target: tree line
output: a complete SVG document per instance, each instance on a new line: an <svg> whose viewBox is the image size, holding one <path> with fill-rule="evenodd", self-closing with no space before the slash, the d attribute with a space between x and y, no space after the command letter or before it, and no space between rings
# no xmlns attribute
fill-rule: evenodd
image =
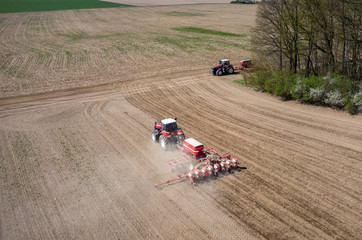
<svg viewBox="0 0 362 240"><path fill-rule="evenodd" d="M287 70L296 73L303 74L305 77L325 75L332 73L341 74L356 82L361 82L361 52L360 47L361 43L362 23L362 0L267 0L259 4L257 14L257 25L254 31L254 36L253 43L263 56L269 56L280 70Z"/></svg>

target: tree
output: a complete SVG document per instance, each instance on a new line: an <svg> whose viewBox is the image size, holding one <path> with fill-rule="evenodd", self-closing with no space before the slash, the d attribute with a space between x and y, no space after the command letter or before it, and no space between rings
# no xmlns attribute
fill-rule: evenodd
<svg viewBox="0 0 362 240"><path fill-rule="evenodd" d="M361 54L360 50L362 26L361 18L362 10L361 0L269 0L259 4L257 15L257 25L254 31L255 34L254 41L261 54L273 57L279 57L279 70L287 69L295 73L304 73L307 77L311 74L316 75L325 74L333 72L340 73L348 76L356 81L361 81Z"/></svg>

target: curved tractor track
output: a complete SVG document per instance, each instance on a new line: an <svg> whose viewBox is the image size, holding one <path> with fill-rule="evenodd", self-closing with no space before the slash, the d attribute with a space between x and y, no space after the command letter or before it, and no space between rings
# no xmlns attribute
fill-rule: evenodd
<svg viewBox="0 0 362 240"><path fill-rule="evenodd" d="M361 236L362 208L362 163L362 119L329 109L300 105L294 102L284 102L272 97L232 83L239 75L214 77L199 70L145 78L111 84L92 89L79 89L72 92L59 92L56 98L45 94L24 98L14 98L0 107L0 142L1 148L0 177L1 235L2 239L27 238L66 238L177 239L181 238L220 239L357 239ZM192 187L187 180L172 184L156 190L153 185L174 177L167 169L165 161L176 156L175 152L163 152L160 146L151 142L150 135L154 121L166 117L178 117L178 122L186 134L221 152L228 150L239 159L242 170Z"/></svg>

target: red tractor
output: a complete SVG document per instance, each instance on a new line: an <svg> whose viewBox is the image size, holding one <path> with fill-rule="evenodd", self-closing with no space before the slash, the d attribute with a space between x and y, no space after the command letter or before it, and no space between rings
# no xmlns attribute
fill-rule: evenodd
<svg viewBox="0 0 362 240"><path fill-rule="evenodd" d="M234 72L234 68L232 64L230 64L230 60L228 59L222 59L224 60L220 60L219 64L216 65L211 68L210 73L212 73L214 75L221 76L225 74L233 74Z"/></svg>
<svg viewBox="0 0 362 240"><path fill-rule="evenodd" d="M176 122L177 118L173 119L172 118L168 118L159 122L155 122L154 130L153 130L151 134L152 140L156 142L160 142L161 146L164 150L168 150L171 146L176 146L174 145L182 146L185 138L185 136L181 128L178 128Z"/></svg>
<svg viewBox="0 0 362 240"><path fill-rule="evenodd" d="M251 67L251 60L249 59L244 60L240 61L239 65L235 67L232 65L228 59L222 59L224 60L220 60L219 64L212 67L210 71L211 74L219 76L226 74L232 74L237 70L243 71L244 70L250 71L251 70L250 65Z"/></svg>

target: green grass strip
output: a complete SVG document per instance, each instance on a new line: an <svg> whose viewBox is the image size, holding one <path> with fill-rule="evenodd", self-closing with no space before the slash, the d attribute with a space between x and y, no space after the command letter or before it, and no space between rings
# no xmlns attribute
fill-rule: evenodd
<svg viewBox="0 0 362 240"><path fill-rule="evenodd" d="M135 7L131 5L122 4L107 2L96 0L0 0L0 13L28 12L44 11L65 10L78 9L101 8L129 7Z"/></svg>
<svg viewBox="0 0 362 240"><path fill-rule="evenodd" d="M195 27L181 27L177 28L172 28L175 30L185 32L197 33L214 35L232 37L245 37L248 35L244 34L238 34L225 32L212 30L208 29L199 28Z"/></svg>
<svg viewBox="0 0 362 240"><path fill-rule="evenodd" d="M162 13L168 16L178 16L182 17L189 16L191 17L196 16L204 16L207 14L199 13L190 12L186 12L170 11L172 12L168 12Z"/></svg>

